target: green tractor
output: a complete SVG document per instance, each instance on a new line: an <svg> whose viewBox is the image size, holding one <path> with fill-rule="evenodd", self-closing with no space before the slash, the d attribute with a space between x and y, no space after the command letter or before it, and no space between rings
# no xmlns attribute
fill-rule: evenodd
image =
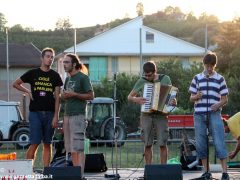
<svg viewBox="0 0 240 180"><path fill-rule="evenodd" d="M88 125L86 133L87 133L87 137L91 140L112 140L106 143L107 146L112 146L115 144L114 123L114 101L112 98L102 97L97 97L90 101L88 101L86 108L86 118L88 121ZM116 122L115 129L117 144L119 146L125 145L123 140L126 140L127 135L126 131L126 127L123 121L118 117L116 117Z"/></svg>

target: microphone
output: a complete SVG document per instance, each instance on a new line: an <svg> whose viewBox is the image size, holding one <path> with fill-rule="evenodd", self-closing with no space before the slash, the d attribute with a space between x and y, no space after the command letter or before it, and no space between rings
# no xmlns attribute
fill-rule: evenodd
<svg viewBox="0 0 240 180"><path fill-rule="evenodd" d="M204 72L205 77L208 79L209 77L209 73L206 69Z"/></svg>

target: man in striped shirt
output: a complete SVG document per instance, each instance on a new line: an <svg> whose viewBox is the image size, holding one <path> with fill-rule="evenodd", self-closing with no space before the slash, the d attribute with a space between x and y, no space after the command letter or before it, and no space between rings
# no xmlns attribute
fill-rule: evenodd
<svg viewBox="0 0 240 180"><path fill-rule="evenodd" d="M205 172L203 173L202 177L206 179L212 179L211 174L208 170L209 170L207 162L208 153L207 148L207 143L208 129L213 139L217 157L220 159L221 163L223 169L222 180L229 179L227 172L227 165L226 160L228 156L224 140L224 128L223 123L221 119L221 110L223 106L227 103L228 99L228 89L224 77L217 73L215 69L217 62L217 56L213 53L207 53L203 59L204 71L194 76L188 91L191 93L190 100L194 102L194 121L195 131L196 147L199 159L203 160L202 161L203 167Z"/></svg>

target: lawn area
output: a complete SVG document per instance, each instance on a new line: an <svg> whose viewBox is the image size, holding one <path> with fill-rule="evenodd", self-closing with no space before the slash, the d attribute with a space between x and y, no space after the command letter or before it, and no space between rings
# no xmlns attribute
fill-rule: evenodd
<svg viewBox="0 0 240 180"><path fill-rule="evenodd" d="M143 167L144 165L143 151L144 147L142 142L138 140L134 141L129 141L125 142L124 146L119 147L116 149L115 147L99 146L91 146L89 149L89 153L102 153L104 154L107 165L107 167L111 168L112 167L116 167L116 151L117 153L117 159L118 157L117 166L120 168L132 168ZM15 149L13 145L11 144L3 144L0 149L0 153L5 153L16 152L17 154L17 159L25 159L25 157L26 149ZM169 147L169 159L173 158L180 157L180 143L182 142L171 142L168 147ZM34 167L38 168L42 168L41 154L42 150L41 144L36 155L36 159ZM158 163L160 158L159 155L159 148L154 145L154 154L153 161L154 163ZM210 163L214 163L215 161L215 153L214 149L211 144L210 146L209 157ZM236 143L228 143L227 146L228 150L234 150L235 144ZM233 160L231 161L235 161L239 160L239 155ZM53 155L54 153L55 149L53 147ZM219 163L218 160L217 163Z"/></svg>

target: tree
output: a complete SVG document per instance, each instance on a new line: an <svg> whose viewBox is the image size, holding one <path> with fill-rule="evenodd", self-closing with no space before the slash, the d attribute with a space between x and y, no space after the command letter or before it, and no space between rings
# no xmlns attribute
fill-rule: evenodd
<svg viewBox="0 0 240 180"><path fill-rule="evenodd" d="M144 8L143 3L139 2L136 6L136 11L138 16L142 16L144 12Z"/></svg>
<svg viewBox="0 0 240 180"><path fill-rule="evenodd" d="M233 67L239 64L239 56L237 55L240 49L240 22L236 21L232 22L234 23L224 23L220 29L219 34L220 35L216 36L216 41L218 45L218 51L219 65L218 65L221 72L228 72L230 75L236 73L231 70L231 71L229 70L233 68Z"/></svg>
<svg viewBox="0 0 240 180"><path fill-rule="evenodd" d="M215 24L219 22L217 21L219 21L217 17L213 15L207 15L205 11L203 14L202 12L200 16L199 17L199 22L205 24Z"/></svg>
<svg viewBox="0 0 240 180"><path fill-rule="evenodd" d="M0 31L3 31L6 25L7 21L5 18L4 14L0 13Z"/></svg>
<svg viewBox="0 0 240 180"><path fill-rule="evenodd" d="M71 22L70 24L70 19L68 18L64 18L62 19L58 19L58 21L56 23L56 28L54 29L59 30L63 30L61 31L69 30L72 26Z"/></svg>
<svg viewBox="0 0 240 180"><path fill-rule="evenodd" d="M180 8L178 7L167 6L164 11L167 16L168 14L169 18L176 20L181 21L185 19L185 14L181 12Z"/></svg>
<svg viewBox="0 0 240 180"><path fill-rule="evenodd" d="M172 85L178 88L179 89L178 98L178 108L185 109L183 110L187 110L190 112L192 111L193 107L192 103L189 101L189 97L190 95L188 92L188 88L192 79L194 75L202 71L203 69L202 65L200 64L195 63L191 64L191 68L184 68L179 60L173 59L169 59L169 60L162 62L157 63L157 72L168 75L171 79L172 83Z"/></svg>
<svg viewBox="0 0 240 180"><path fill-rule="evenodd" d="M193 12L191 12L187 14L186 17L186 21L192 22L196 22L197 20L197 18L195 17Z"/></svg>
<svg viewBox="0 0 240 180"><path fill-rule="evenodd" d="M131 103L128 102L127 97L135 83L139 77L135 75L128 75L124 73L121 73L117 75L116 81L116 85L117 91L116 90L117 100L117 115L121 117L121 118L127 125L129 132L136 131L138 126L139 119L140 113L139 106L135 104ZM102 80L100 84L97 84L93 85L95 96L96 97L109 97L113 98L113 85L114 87L113 81L109 81L109 80L110 79L106 78Z"/></svg>
<svg viewBox="0 0 240 180"><path fill-rule="evenodd" d="M240 68L240 22L238 17L238 19L236 18L233 22L223 23L217 36L216 37L216 42L218 45L217 53L218 55L218 66L217 66L220 72L222 72L224 76L230 91L229 97L229 101L227 107L227 111L231 116L240 110L240 105L239 103L240 99L240 95L239 91L240 87L239 81L240 83L240 78L239 74Z"/></svg>
<svg viewBox="0 0 240 180"><path fill-rule="evenodd" d="M15 25L10 28L11 32L24 32L24 28L19 24L17 24Z"/></svg>

